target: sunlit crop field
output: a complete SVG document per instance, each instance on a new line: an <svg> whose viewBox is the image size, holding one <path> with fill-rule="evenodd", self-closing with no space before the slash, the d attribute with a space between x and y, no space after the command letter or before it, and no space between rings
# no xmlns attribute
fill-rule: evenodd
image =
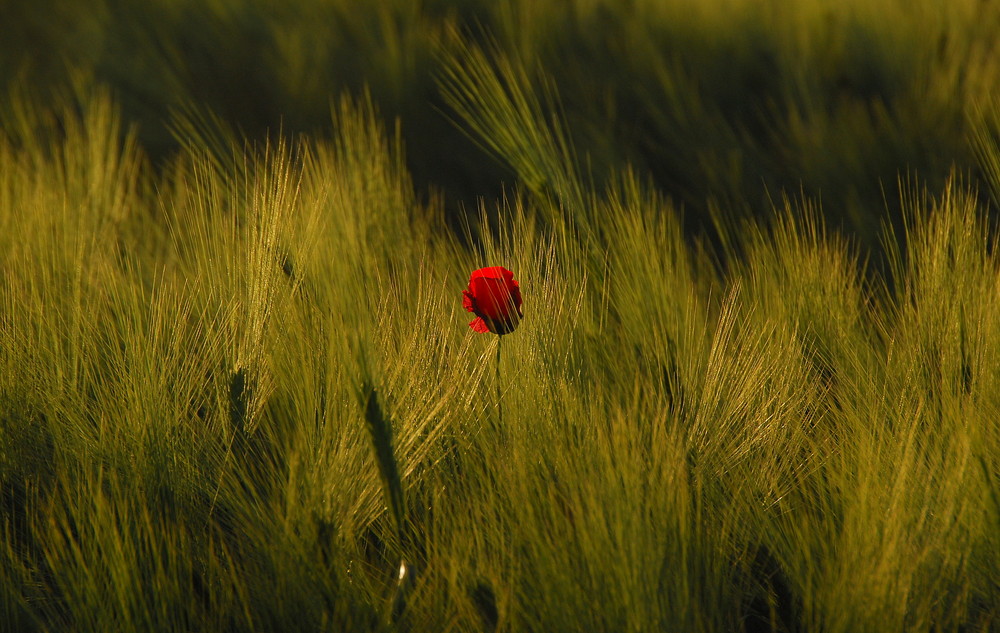
<svg viewBox="0 0 1000 633"><path fill-rule="evenodd" d="M719 0L696 12L682 3L575 1L490 9L475 3L382 4L381 19L401 33L365 71L369 89L328 97L322 129L251 135L222 111L191 100L162 123L171 141L158 151L118 86L81 72L60 96L10 90L0 115L0 631L372 631L985 632L1000 629L1000 267L992 192L1000 191L1000 68L985 34L1000 12L918 2L915 14L885 0L834 12L815 0L788 11ZM405 65L426 63L440 116L474 149L462 169L498 174L497 194L468 199L413 155L427 141L409 127ZM473 270L494 265L513 270L523 297L523 319L504 336L473 331L462 298ZM897 34L868 42L893 80L872 79L876 95L836 86L837 63L861 73L857 45L816 40L825 23L833 34ZM727 102L722 59L742 78L756 48L723 17L738 14L774 37L758 95L741 83ZM583 79L615 75L586 58L587 41L626 66L605 94ZM627 31L575 42L603 20ZM735 47L706 57L711 34ZM479 17L478 31L462 30L462 10ZM566 40L549 38L571 13ZM339 15L340 2L307 3ZM216 2L223 18L241 3ZM616 110L645 103L635 117ZM579 58L561 57L570 40Z"/></svg>

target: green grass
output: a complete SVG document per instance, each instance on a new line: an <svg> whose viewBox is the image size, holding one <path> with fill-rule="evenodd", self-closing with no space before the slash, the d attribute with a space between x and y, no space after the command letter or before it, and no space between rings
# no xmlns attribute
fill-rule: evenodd
<svg viewBox="0 0 1000 633"><path fill-rule="evenodd" d="M385 84L332 102L323 134L242 140L224 115L190 106L169 123L178 150L154 161L118 101L81 79L69 98L44 103L13 93L4 105L0 161L0 631L827 631L994 631L1000 626L1000 270L989 193L1000 191L1000 101L970 86L957 107L944 97L954 62L989 39L963 2L936 29L967 34L963 44L947 39L948 63L904 56L939 17L929 1L913 14L886 0L868 15L862 2L827 19L818 3L752 14L746 4L623 3L510 3L506 9L385 3L381 27L440 18L432 30L397 32L427 44L441 106L512 178L502 197L485 199L456 232L445 198L414 184L406 126L383 123ZM659 82L630 82L650 69L621 66L616 90L642 90L671 147L695 148L672 160L696 188L683 194L629 149L629 138L581 113L611 103L573 98L595 90L583 64L571 76L552 72L566 45L587 34L600 60L609 42L629 48L612 60L653 67ZM727 10L746 14L751 32L788 29L765 43L781 71L757 105L801 82L800 91L758 114L785 132L754 132L725 99L726 75L692 72L710 59L744 78L752 37L733 33L731 57L708 50L700 33L730 33ZM866 238L831 227L828 195L812 196L813 177L868 187L883 174L869 162L900 149L923 160L886 185L878 211L863 207L865 224L883 222L884 265L871 267ZM470 331L460 295L473 268L505 265L522 284L525 319L504 341ZM871 53L903 98L827 98L830 54ZM805 185L761 192L746 184L775 150ZM400 34L399 50L368 61L400 72L363 71L406 88L412 43ZM859 30L829 30L866 41L820 47L813 30L851 15ZM937 140L963 148L950 177L923 148ZM711 238L691 235L687 202L702 196ZM481 39L462 31L459 9L488 16ZM634 37L600 39L594 22L625 26ZM894 21L904 24L891 39L866 38ZM760 201L769 206L761 219L742 213ZM736 163L720 150L743 147Z"/></svg>
<svg viewBox="0 0 1000 633"><path fill-rule="evenodd" d="M40 0L8 7L9 36L0 45L0 91L25 91L47 102L75 74L83 73L111 89L128 123L156 166L168 160L178 143L169 126L171 112L197 102L246 134L330 134L329 104L344 95L371 94L385 126L399 119L405 160L420 195L443 195L452 225L461 226L463 207L475 209L479 196L496 197L517 181L506 160L495 162L448 119L460 118L438 87L458 49L477 45L496 50L526 72L528 84L554 93L577 157L602 187L629 166L652 178L658 188L685 210L685 223L696 229L710 224L713 207L766 218L781 191L800 192L823 203L819 210L830 223L851 233L868 249L878 249L885 210L898 231L904 214L894 192L897 177L915 174L934 191L942 189L953 169L985 186L971 139L978 127L968 117L970 107L995 97L1000 71L997 56L1000 10L977 0L895 0L801 1L792 6L779 0L590 0L489 2L482 0L303 0L287 6L265 0L152 0L143 4L118 0ZM489 148L503 138L496 129L484 143Z"/></svg>

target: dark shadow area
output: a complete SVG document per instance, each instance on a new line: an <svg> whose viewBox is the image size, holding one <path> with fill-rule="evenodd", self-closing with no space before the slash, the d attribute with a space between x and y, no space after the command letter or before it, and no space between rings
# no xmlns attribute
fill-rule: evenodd
<svg viewBox="0 0 1000 633"><path fill-rule="evenodd" d="M408 167L422 196L442 196L452 226L460 226L462 217L517 183L512 170L480 147L445 104L438 87L448 38L460 37L472 45L490 40L553 83L580 163L588 165L597 183L631 165L683 208L689 231L699 234L709 231L712 206L731 216L771 214L773 201L784 191L818 200L829 225L850 235L882 267L879 241L884 223L901 228L898 180L914 174L932 191L939 189L953 170L981 183L961 94L943 98L935 82L955 68L962 74L975 43L994 36L968 32L969 42L957 44L943 25L935 46L901 36L889 42L882 31L894 26L831 11L808 24L808 45L783 40L773 16L744 9L726 21L639 8L636 3L597 3L589 10L557 3L521 18L531 30L516 31L516 11L505 12L485 0L361 3L317 0L286 6L252 0L155 2L42 0L30 3L5 0L5 36L0 49L0 87L45 102L78 77L109 87L154 165L163 163L178 147L169 125L173 111L193 107L208 110L251 139L273 134L328 136L331 104L342 94L369 94L391 131L398 122Z"/></svg>

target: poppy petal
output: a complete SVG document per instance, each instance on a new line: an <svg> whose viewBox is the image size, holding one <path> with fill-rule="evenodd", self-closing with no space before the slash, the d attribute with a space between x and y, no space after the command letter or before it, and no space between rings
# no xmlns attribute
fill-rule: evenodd
<svg viewBox="0 0 1000 633"><path fill-rule="evenodd" d="M472 272L470 278L470 286L472 280L479 278L485 278L500 279L504 277L504 273L507 272L512 276L514 274L500 266L494 266L490 267L486 267L478 269Z"/></svg>
<svg viewBox="0 0 1000 633"><path fill-rule="evenodd" d="M481 333L486 333L490 331L482 317L478 317L469 323L469 327L475 331Z"/></svg>
<svg viewBox="0 0 1000 633"><path fill-rule="evenodd" d="M492 266L473 270L470 276L468 289L463 291L463 307L480 318L469 324L476 332L492 332L502 336L515 330L523 316L521 308L522 300L518 282L514 278L513 272L501 266Z"/></svg>
<svg viewBox="0 0 1000 633"><path fill-rule="evenodd" d="M476 278L472 284L473 295L476 301L477 314L496 320L506 320L515 309L515 300L502 280L495 278Z"/></svg>

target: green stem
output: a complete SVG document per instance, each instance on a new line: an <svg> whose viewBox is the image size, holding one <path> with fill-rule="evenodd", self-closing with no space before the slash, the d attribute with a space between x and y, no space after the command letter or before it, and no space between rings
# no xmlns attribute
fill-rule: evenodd
<svg viewBox="0 0 1000 633"><path fill-rule="evenodd" d="M503 419L502 396L502 391L500 377L501 346L502 340L502 335L498 336L497 351L496 376L497 404L499 427L503 433Z"/></svg>

